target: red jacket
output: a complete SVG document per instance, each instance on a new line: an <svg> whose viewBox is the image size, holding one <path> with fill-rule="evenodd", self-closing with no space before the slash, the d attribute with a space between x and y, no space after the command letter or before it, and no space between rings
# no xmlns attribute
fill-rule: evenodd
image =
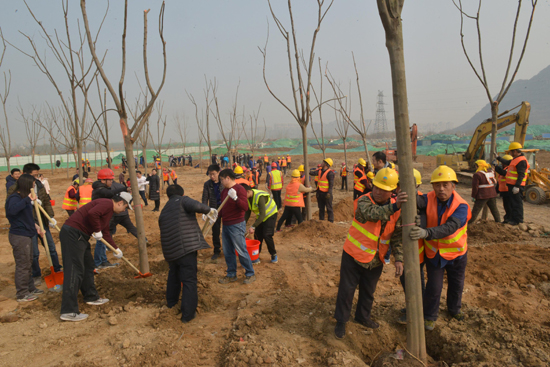
<svg viewBox="0 0 550 367"><path fill-rule="evenodd" d="M74 214L67 219L64 224L76 229L82 232L88 236L91 236L93 232L97 232L101 231L104 239L116 249L118 248L112 239L109 228L109 222L114 212L113 207L113 202L111 199L101 198L92 201L76 210Z"/></svg>
<svg viewBox="0 0 550 367"><path fill-rule="evenodd" d="M228 225L232 225L240 223L244 221L245 214L248 209L247 193L245 188L239 184L233 185L233 189L237 192L237 201L229 198L219 214L222 218L222 222L224 226ZM228 190L226 187L221 193L221 198L222 204L228 194Z"/></svg>
<svg viewBox="0 0 550 367"><path fill-rule="evenodd" d="M471 196L475 199L481 199L479 200L494 198L497 196L497 190L496 192L497 183L494 172L491 171L487 172L480 171L473 174L472 185L472 192ZM492 176L495 179L491 179Z"/></svg>

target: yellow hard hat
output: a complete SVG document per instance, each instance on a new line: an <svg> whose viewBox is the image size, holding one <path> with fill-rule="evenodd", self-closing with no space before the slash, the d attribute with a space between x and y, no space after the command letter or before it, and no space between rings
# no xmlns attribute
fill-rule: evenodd
<svg viewBox="0 0 550 367"><path fill-rule="evenodd" d="M327 158L323 161L325 162L330 166L328 167L332 167L333 163L333 160L331 158Z"/></svg>
<svg viewBox="0 0 550 367"><path fill-rule="evenodd" d="M378 171L375 177L374 176L373 184L377 187L385 191L392 191L397 188L397 184L399 180L398 173L393 169L387 167Z"/></svg>
<svg viewBox="0 0 550 367"><path fill-rule="evenodd" d="M374 179L374 177L375 177L373 172L369 172L368 171L367 176L369 179Z"/></svg>
<svg viewBox="0 0 550 367"><path fill-rule="evenodd" d="M413 168L413 172L416 182L416 184L417 186L422 184L422 181L421 174L418 170L414 169Z"/></svg>
<svg viewBox="0 0 550 367"><path fill-rule="evenodd" d="M296 169L292 171L291 176L291 177L296 178L300 178L300 171L297 169Z"/></svg>
<svg viewBox="0 0 550 367"><path fill-rule="evenodd" d="M520 149L522 149L523 148L521 144L517 142L511 142L508 148L509 151Z"/></svg>
<svg viewBox="0 0 550 367"><path fill-rule="evenodd" d="M458 182L458 180L455 171L449 167L445 165L441 165L434 170L431 176L431 183L442 182L447 182L451 181Z"/></svg>
<svg viewBox="0 0 550 367"><path fill-rule="evenodd" d="M237 174L243 174L243 170L241 166L236 166L234 170L234 173Z"/></svg>
<svg viewBox="0 0 550 367"><path fill-rule="evenodd" d="M304 172L304 165L300 165L298 168L299 173L300 172Z"/></svg>
<svg viewBox="0 0 550 367"><path fill-rule="evenodd" d="M360 165L366 167L367 165L366 161L362 158L359 158L358 163Z"/></svg>
<svg viewBox="0 0 550 367"><path fill-rule="evenodd" d="M75 184L79 184L79 179L78 178L74 180L73 183L73 184L77 183Z"/></svg>
<svg viewBox="0 0 550 367"><path fill-rule="evenodd" d="M510 155L504 155L502 158L506 160L513 160L513 157Z"/></svg>

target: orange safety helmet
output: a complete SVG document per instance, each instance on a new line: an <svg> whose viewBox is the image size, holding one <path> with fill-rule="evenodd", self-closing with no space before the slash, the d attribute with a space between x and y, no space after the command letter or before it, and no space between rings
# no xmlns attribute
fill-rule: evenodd
<svg viewBox="0 0 550 367"><path fill-rule="evenodd" d="M277 167L277 165L274 161L271 165L271 167Z"/></svg>
<svg viewBox="0 0 550 367"><path fill-rule="evenodd" d="M111 180L114 179L114 173L111 169L107 168L106 168L99 170L99 171L97 176L98 180L109 179Z"/></svg>

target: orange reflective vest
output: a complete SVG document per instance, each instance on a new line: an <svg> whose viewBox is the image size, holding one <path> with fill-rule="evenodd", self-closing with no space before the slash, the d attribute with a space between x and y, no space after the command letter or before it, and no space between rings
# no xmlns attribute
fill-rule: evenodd
<svg viewBox="0 0 550 367"><path fill-rule="evenodd" d="M264 162L267 163L269 162L268 157L266 154L264 157Z"/></svg>
<svg viewBox="0 0 550 367"><path fill-rule="evenodd" d="M287 161L284 159L281 160L281 165L282 167L286 167L287 165Z"/></svg>
<svg viewBox="0 0 550 367"><path fill-rule="evenodd" d="M320 168L317 169L318 172L314 179L316 183L318 182L319 178L319 173L320 173L322 169Z"/></svg>
<svg viewBox="0 0 550 367"><path fill-rule="evenodd" d="M176 180L178 177L175 171L171 171L170 176L172 180Z"/></svg>
<svg viewBox="0 0 550 367"><path fill-rule="evenodd" d="M365 178L365 175L362 169L356 168L354 171L354 189L361 192L364 192L365 188L365 185L360 182L362 180ZM359 177L356 175L356 171L357 172L361 173Z"/></svg>
<svg viewBox="0 0 550 367"><path fill-rule="evenodd" d="M251 175L251 171L246 177L247 181L248 181L248 185L252 188L256 187L255 186L255 185L252 174Z"/></svg>
<svg viewBox="0 0 550 367"><path fill-rule="evenodd" d="M521 187L526 185L527 175L527 171L529 170L530 166L525 156L518 156L512 160L508 168L506 176L506 184L513 185L517 184L516 183L518 178L518 174L516 166L520 163L518 162L524 161L527 163L527 167L524 178L523 179L521 183Z"/></svg>
<svg viewBox="0 0 550 367"><path fill-rule="evenodd" d="M291 156L289 155L288 154L286 159L288 163L291 163Z"/></svg>
<svg viewBox="0 0 550 367"><path fill-rule="evenodd" d="M166 172L163 172L163 179L165 182L169 181L169 179L170 175Z"/></svg>
<svg viewBox="0 0 550 367"><path fill-rule="evenodd" d="M286 190L286 194L284 204L285 206L294 207L305 207L304 199L303 194L299 192L300 180L299 178L292 178L291 182L287 185Z"/></svg>
<svg viewBox="0 0 550 367"><path fill-rule="evenodd" d="M498 177L498 188L499 192L508 192L508 187L506 184L506 176L504 176L499 174ZM502 168L508 172L509 166Z"/></svg>
<svg viewBox="0 0 550 367"><path fill-rule="evenodd" d="M81 207L92 201L92 193L93 189L91 184L85 184L79 187L79 194L80 198L79 202Z"/></svg>
<svg viewBox="0 0 550 367"><path fill-rule="evenodd" d="M245 184L249 186L250 186L250 182L246 179L241 177L239 177L234 181L238 184Z"/></svg>
<svg viewBox="0 0 550 367"><path fill-rule="evenodd" d="M370 263L378 251L380 261L384 262L384 258L388 250L391 237L395 229L396 224L400 214L400 210L391 216L384 229L384 233L381 233L382 225L381 221L361 223L354 218L351 226L348 232L347 238L344 244L344 251L361 263ZM370 199L373 204L377 205L372 198L371 193L365 195ZM394 204L396 200L392 198L390 203ZM356 200L354 211L356 211Z"/></svg>
<svg viewBox="0 0 550 367"><path fill-rule="evenodd" d="M256 172L252 172L251 177L251 181L252 179L255 185L259 185L259 173L257 170Z"/></svg>
<svg viewBox="0 0 550 367"><path fill-rule="evenodd" d="M305 175L303 175L302 177L301 175L300 181L305 187Z"/></svg>
<svg viewBox="0 0 550 367"><path fill-rule="evenodd" d="M468 206L468 212L466 224L454 233L444 238L428 240L424 239L425 251L427 258L434 258L438 250L443 259L452 260L467 253L467 223L471 217L471 213L468 203L455 191L453 191L453 200L449 208L445 210L440 222L442 226L454 212L460 204L464 204ZM434 191L427 193L428 203L426 210L427 222L427 228L431 228L439 226L438 219L438 200Z"/></svg>
<svg viewBox="0 0 550 367"><path fill-rule="evenodd" d="M66 191L63 201L62 205L62 209L67 210L75 210L77 209L77 205L78 203L76 199L73 199L69 197L69 192L73 191L76 193L77 191L75 187L71 185Z"/></svg>
<svg viewBox="0 0 550 367"><path fill-rule="evenodd" d="M270 184L270 190L275 191L281 190L283 186L282 179L281 171L274 169L276 170L272 170L269 174L270 179L271 177Z"/></svg>
<svg viewBox="0 0 550 367"><path fill-rule="evenodd" d="M345 166L344 165L341 169L340 176L342 177L346 177L347 175L347 167Z"/></svg>
<svg viewBox="0 0 550 367"><path fill-rule="evenodd" d="M318 175L318 189L322 192L327 192L329 191L329 187L328 174L330 171L330 169L327 169L323 174L321 170L319 170Z"/></svg>

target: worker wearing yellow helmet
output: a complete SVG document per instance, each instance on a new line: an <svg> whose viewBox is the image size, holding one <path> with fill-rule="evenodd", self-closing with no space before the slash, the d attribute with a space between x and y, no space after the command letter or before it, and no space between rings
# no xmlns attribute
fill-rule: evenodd
<svg viewBox="0 0 550 367"><path fill-rule="evenodd" d="M530 169L529 163L521 150L523 148L521 144L517 142L512 142L509 146L508 150L513 159L509 160L506 160L495 154L497 158L497 160L508 167L505 174L505 182L508 188L509 202L509 207L511 211L511 217L505 218L504 222L513 225L518 225L519 223L523 223L523 192L525 188L528 170Z"/></svg>
<svg viewBox="0 0 550 367"><path fill-rule="evenodd" d="M503 206L505 211L503 223L509 222L512 217L512 209L510 204L511 194L506 183L506 175L508 171L509 167L509 163L502 163L502 166L495 166L494 169L497 174L498 191L502 199ZM511 155L505 154L507 155L502 156L502 162L510 162L514 159Z"/></svg>
<svg viewBox="0 0 550 367"><path fill-rule="evenodd" d="M291 172L291 181L286 187L286 192L284 204L284 211L277 224L276 230L279 232L284 221L286 227L290 227L292 219L294 216L299 224L303 222L303 218L301 209L305 207L304 196L306 194L314 191L313 187L305 187L301 182L301 174L299 170L296 169Z"/></svg>
<svg viewBox="0 0 550 367"><path fill-rule="evenodd" d="M236 176L235 182L238 184L244 184L249 185L249 180L245 178L244 177L244 171L242 167L242 166L237 165L234 169L234 171L233 171Z"/></svg>
<svg viewBox="0 0 550 367"><path fill-rule="evenodd" d="M423 300L425 326L426 330L432 330L438 317L441 293L443 285L444 274L447 273L448 284L447 299L447 307L451 316L459 321L463 320L464 316L461 310L461 300L463 291L467 260L467 225L471 215L469 204L455 191L455 186L458 181L455 171L447 166L443 165L436 168L431 175L432 191L417 198L417 206L425 213L426 221L425 228L414 226L411 231L410 236L413 240L423 240L428 279Z"/></svg>
<svg viewBox="0 0 550 367"><path fill-rule="evenodd" d="M374 174L372 177L370 183L367 179L367 162L362 158L360 157L354 170L354 200L363 195L371 191L372 189L372 178L374 178Z"/></svg>
<svg viewBox="0 0 550 367"><path fill-rule="evenodd" d="M333 170L331 168L333 164L333 160L330 157L323 160L320 170L315 169L308 172L312 176L317 176L318 182L316 197L317 197L319 212L319 220L324 220L325 216L325 207L327 212L329 222L334 222L334 216L332 204L332 195L334 184L334 179L335 175Z"/></svg>
<svg viewBox="0 0 550 367"><path fill-rule="evenodd" d="M475 161L476 172L473 176L472 181L472 188L471 197L474 204L472 211L472 216L469 222L469 224L475 223L476 218L483 208L487 205L491 212L496 223L500 223L500 214L498 210L496 198L497 196L496 188L497 184L497 180L495 174L490 165L484 160L480 160Z"/></svg>
<svg viewBox="0 0 550 367"><path fill-rule="evenodd" d="M354 218L344 245L341 262L339 286L334 317L337 321L334 333L337 338L343 338L346 334L345 326L350 317L355 290L359 284L359 293L355 316L355 321L369 328L376 329L380 326L371 317L371 313L376 286L383 270L385 254L391 244L395 260L395 275L400 276L403 270L402 231L400 213L401 204L405 201L406 195L401 194L392 199L392 192L397 188L398 176L396 171L390 168L383 168L378 172L373 181L373 191L360 197L355 203Z"/></svg>

